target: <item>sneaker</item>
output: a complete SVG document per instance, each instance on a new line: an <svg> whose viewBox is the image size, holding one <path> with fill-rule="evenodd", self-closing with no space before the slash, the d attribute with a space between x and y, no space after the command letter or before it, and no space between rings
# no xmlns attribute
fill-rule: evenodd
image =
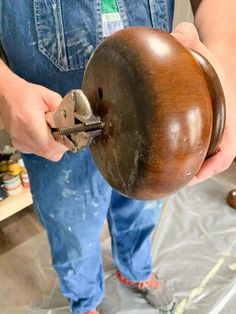
<svg viewBox="0 0 236 314"><path fill-rule="evenodd" d="M99 313L96 309L89 312L84 313L86 314L99 314Z"/></svg>
<svg viewBox="0 0 236 314"><path fill-rule="evenodd" d="M154 274L153 273L150 279L146 281L136 282L132 282L125 277L118 271L117 272L117 278L124 284L132 288L136 291L142 294L149 304L153 307L159 310L159 311L168 312L173 310L175 306L175 304L171 290L161 281L159 281L156 275Z"/></svg>

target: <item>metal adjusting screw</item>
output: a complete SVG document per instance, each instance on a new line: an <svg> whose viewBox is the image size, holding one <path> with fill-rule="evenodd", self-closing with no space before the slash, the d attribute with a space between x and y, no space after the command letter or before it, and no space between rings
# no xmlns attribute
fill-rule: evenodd
<svg viewBox="0 0 236 314"><path fill-rule="evenodd" d="M99 116L94 115L90 104L87 98L81 89L76 90L71 90L63 99L58 108L55 112L50 112L46 114L46 119L48 123L52 130L52 133L55 139L70 149L71 151L76 152L86 146L90 144L96 136L100 135L103 128L104 124Z"/></svg>

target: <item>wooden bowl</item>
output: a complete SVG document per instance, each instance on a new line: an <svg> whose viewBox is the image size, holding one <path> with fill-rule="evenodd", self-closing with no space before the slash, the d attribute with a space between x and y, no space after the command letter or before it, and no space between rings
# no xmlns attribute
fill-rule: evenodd
<svg viewBox="0 0 236 314"><path fill-rule="evenodd" d="M207 60L195 52L191 52L185 48L169 34L152 28L142 27L135 27L122 30L107 38L94 52L87 66L84 77L83 90L90 102L95 114L100 115L105 126L101 136L96 138L92 144L91 149L95 162L104 177L114 189L127 196L137 199L156 199L164 197L182 188L195 176L205 159L217 151L223 133L225 117L224 97L220 82L214 70Z"/></svg>

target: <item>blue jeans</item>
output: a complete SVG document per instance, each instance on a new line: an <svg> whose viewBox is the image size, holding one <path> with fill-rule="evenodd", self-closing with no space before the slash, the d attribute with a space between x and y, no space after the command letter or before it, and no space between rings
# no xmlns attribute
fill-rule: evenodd
<svg viewBox="0 0 236 314"><path fill-rule="evenodd" d="M96 307L101 301L104 291L103 270L101 258L100 238L105 219L108 218L112 241L113 259L123 275L134 282L147 279L152 271L152 266L150 252L150 235L158 221L162 205L161 201L146 202L129 199L112 190L97 170L88 148L74 155L68 151L60 162L55 163L33 155L24 155L24 160L29 173L35 208L41 221L47 232L51 250L53 265L59 277L63 294L69 299L73 313L82 314ZM43 85L63 95L71 89L81 87L84 69L92 51L102 41L101 12L101 0L82 1L56 0L34 0L32 1L13 1L0 1L0 39L10 66L16 74L31 82ZM124 27L132 25L146 25L160 28L170 31L173 11L173 0L141 0L137 2L125 0L116 0Z"/></svg>
<svg viewBox="0 0 236 314"><path fill-rule="evenodd" d="M152 271L152 266L150 254L150 235L157 223L162 205L162 201L143 202L130 199L120 195L109 186L97 170L90 153L89 149L85 149L77 154L67 153L61 161L57 163L45 160L37 156L25 155L24 159L30 175L32 191L37 212L42 223L47 231L52 255L53 265L59 276L63 294L71 300L72 310L76 313L83 313L98 305L102 299L104 288L100 242L101 234L106 216L108 219L112 241L113 258L117 266L126 277L134 281L148 279Z"/></svg>

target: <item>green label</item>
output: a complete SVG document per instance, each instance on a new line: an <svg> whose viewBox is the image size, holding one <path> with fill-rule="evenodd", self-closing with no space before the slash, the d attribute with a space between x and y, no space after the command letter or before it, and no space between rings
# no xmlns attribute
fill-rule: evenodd
<svg viewBox="0 0 236 314"><path fill-rule="evenodd" d="M102 2L102 13L114 13L119 12L117 5L116 0L101 0Z"/></svg>

